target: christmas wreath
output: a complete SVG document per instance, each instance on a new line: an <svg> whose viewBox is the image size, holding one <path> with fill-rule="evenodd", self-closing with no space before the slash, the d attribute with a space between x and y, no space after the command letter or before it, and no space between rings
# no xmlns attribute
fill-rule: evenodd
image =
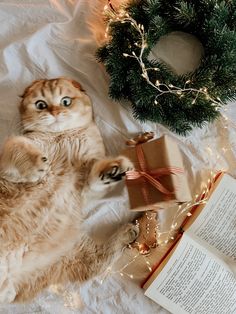
<svg viewBox="0 0 236 314"><path fill-rule="evenodd" d="M103 62L110 77L109 95L116 100L129 100L132 105L134 116L142 121L148 120L164 124L174 131L180 134L185 134L195 126L201 127L205 122L213 120L220 115L220 108L226 101L234 98L236 93L236 1L206 0L145 0L139 1L135 0L116 10L111 5L106 8L107 18L107 31L106 35L108 39L104 45L97 50L98 61ZM171 66L159 59L155 59L152 52L155 47L167 34L172 35L180 32L197 37L204 51L200 58L200 65L189 73L176 73Z"/></svg>

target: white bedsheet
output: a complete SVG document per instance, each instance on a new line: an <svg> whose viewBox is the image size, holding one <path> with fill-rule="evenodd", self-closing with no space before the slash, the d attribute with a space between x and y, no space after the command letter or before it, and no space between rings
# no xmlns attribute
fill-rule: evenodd
<svg viewBox="0 0 236 314"><path fill-rule="evenodd" d="M149 123L141 124L133 119L131 114L124 105L116 104L108 99L108 78L102 66L97 63L94 57L96 46L94 39L86 24L91 8L96 0L0 0L0 141L8 135L19 131L17 104L20 100L18 96L22 93L25 87L35 79L62 76L72 77L80 81L92 99L94 104L95 119L102 133L108 152L115 155L124 145L124 140L135 133L142 131L154 130L157 136L167 133L177 140L184 154L184 160L189 172L189 181L194 192L200 189L202 183L209 173L209 169L225 169L235 175L235 130L230 123L221 119L214 123L194 132L186 138L172 134L162 126ZM62 298L50 293L45 293L36 299L34 303L26 305L0 305L0 313L18 314L29 313L94 313L99 314L122 313L126 314L137 313L168 313L144 296L142 290L131 281L121 277L112 275L107 278L101 286L99 278L91 280L79 288L73 287L74 292L80 292L81 298L81 304L79 309L73 310L64 306L64 302ZM120 224L130 219L130 215L126 207L126 199L117 192L116 196L107 203L103 202L97 206L96 210L88 222L94 234L99 233L103 238ZM232 120L236 117L236 112L234 104L230 104L226 113Z"/></svg>

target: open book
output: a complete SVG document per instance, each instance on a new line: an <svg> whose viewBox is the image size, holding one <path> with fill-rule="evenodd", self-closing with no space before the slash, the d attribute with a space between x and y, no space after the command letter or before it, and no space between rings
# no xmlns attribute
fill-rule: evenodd
<svg viewBox="0 0 236 314"><path fill-rule="evenodd" d="M152 274L143 286L145 290L145 295L164 307L172 313L177 314L185 314L189 313L200 314L236 314L236 179L226 174L222 174L217 180L213 188L213 191L206 205L196 209L192 217L184 227L184 231L165 258Z"/></svg>

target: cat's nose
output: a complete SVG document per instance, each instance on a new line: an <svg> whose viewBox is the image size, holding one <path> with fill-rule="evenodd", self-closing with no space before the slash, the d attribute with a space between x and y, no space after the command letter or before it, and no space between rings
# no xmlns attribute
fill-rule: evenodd
<svg viewBox="0 0 236 314"><path fill-rule="evenodd" d="M55 116L59 115L60 112L58 111L51 111L51 113L54 117Z"/></svg>
<svg viewBox="0 0 236 314"><path fill-rule="evenodd" d="M50 113L54 116L56 116L60 114L60 107L56 106L54 106L50 108Z"/></svg>

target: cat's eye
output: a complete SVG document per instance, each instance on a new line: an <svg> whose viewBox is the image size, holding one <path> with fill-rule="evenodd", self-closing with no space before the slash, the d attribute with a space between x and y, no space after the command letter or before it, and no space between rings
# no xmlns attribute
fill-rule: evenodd
<svg viewBox="0 0 236 314"><path fill-rule="evenodd" d="M72 99L70 97L66 96L67 97L63 97L60 102L61 105L67 107L71 105L72 101Z"/></svg>
<svg viewBox="0 0 236 314"><path fill-rule="evenodd" d="M47 103L46 102L42 100L37 100L39 101L36 101L35 105L37 109L42 110L48 107Z"/></svg>

